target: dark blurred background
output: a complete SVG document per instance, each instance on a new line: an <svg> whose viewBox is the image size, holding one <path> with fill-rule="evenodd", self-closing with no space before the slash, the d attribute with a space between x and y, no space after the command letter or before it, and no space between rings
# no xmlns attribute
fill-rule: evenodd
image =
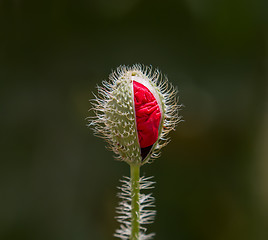
<svg viewBox="0 0 268 240"><path fill-rule="evenodd" d="M267 31L268 2L264 0L183 0L179 1L165 0L84 0L68 1L0 0L0 160L0 240L103 240L114 239L112 235L118 226L114 217L118 200L116 196L119 179L130 174L127 164L113 160L113 153L105 149L105 144L101 139L94 137L85 119L89 114L90 103L96 84L107 78L111 70L122 64L141 63L159 68L179 90L180 100L185 106L181 112L184 120L171 135L172 141L162 152L162 156L153 163L142 168L142 174L155 177L156 187L153 191L156 198L157 216L155 223L148 230L156 233L155 240L268 240L268 156Z"/></svg>

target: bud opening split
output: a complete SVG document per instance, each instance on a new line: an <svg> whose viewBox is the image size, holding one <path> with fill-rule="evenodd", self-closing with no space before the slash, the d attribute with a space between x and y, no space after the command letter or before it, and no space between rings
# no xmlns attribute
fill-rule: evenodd
<svg viewBox="0 0 268 240"><path fill-rule="evenodd" d="M151 67L145 67L138 64L129 67L121 66L109 76L109 81L103 81L103 86L98 86L98 95L92 103L96 116L90 119L89 125L93 125L95 134L104 138L108 143L112 151L116 153L118 159L125 161L130 164L135 163L142 165L150 160L159 156L161 147L168 143L167 135L171 130L175 130L175 126L181 120L178 113L179 107L177 97L177 91L168 81L166 77L163 78L161 73L157 70L153 71Z"/></svg>

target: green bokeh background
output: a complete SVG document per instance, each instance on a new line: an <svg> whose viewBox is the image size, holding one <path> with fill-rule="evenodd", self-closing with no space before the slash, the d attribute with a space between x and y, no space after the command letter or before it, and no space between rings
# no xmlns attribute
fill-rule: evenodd
<svg viewBox="0 0 268 240"><path fill-rule="evenodd" d="M159 68L179 90L180 100L185 106L181 112L184 120L171 135L172 141L162 152L162 156L152 164L143 167L141 173L147 176L155 175L156 187L153 191L156 198L157 218L149 230L157 233L154 240L268 240L268 130L267 27L268 5L266 0L183 0L179 1L165 0L85 0L67 1L1 0L0 5L0 157L0 240L105 240L114 239L112 235L118 226L114 217L118 200L116 196L119 179L130 174L127 164L113 160L113 154L106 149L103 141L93 136L92 131L86 127L86 119L96 84L107 78L111 70L122 64L141 63Z"/></svg>

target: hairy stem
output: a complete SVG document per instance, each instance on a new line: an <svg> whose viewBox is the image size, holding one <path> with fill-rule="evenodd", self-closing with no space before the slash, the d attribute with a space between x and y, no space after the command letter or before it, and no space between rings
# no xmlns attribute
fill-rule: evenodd
<svg viewBox="0 0 268 240"><path fill-rule="evenodd" d="M140 216L140 199L139 201L140 193L140 181L139 183L140 177L140 165L136 164L132 164L130 165L131 173L131 199L132 197L131 206L131 233L130 240L139 240Z"/></svg>

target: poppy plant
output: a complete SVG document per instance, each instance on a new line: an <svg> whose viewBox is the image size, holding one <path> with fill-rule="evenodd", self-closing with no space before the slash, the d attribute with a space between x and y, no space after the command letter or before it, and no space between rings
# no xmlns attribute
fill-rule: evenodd
<svg viewBox="0 0 268 240"><path fill-rule="evenodd" d="M130 67L125 66L121 66L111 73L108 81L103 81L102 86L98 86L98 95L92 102L92 109L95 113L94 117L89 118L89 125L93 127L94 133L107 141L110 149L116 154L116 159L127 162L130 166L130 178L124 178L119 196L121 200L117 209L119 215L117 218L121 224L120 229L116 230L115 236L121 239L140 240L152 239L154 234L146 234L146 228L142 225L152 223L156 211L152 210L154 199L150 194L141 194L139 190L144 189L152 188L153 183L150 178L140 177L140 167L156 158L160 156L160 149L168 143L167 135L171 130L175 130L176 125L181 119L178 113L180 107L178 104L177 91L158 70L154 70L150 67L145 67L137 64Z"/></svg>

